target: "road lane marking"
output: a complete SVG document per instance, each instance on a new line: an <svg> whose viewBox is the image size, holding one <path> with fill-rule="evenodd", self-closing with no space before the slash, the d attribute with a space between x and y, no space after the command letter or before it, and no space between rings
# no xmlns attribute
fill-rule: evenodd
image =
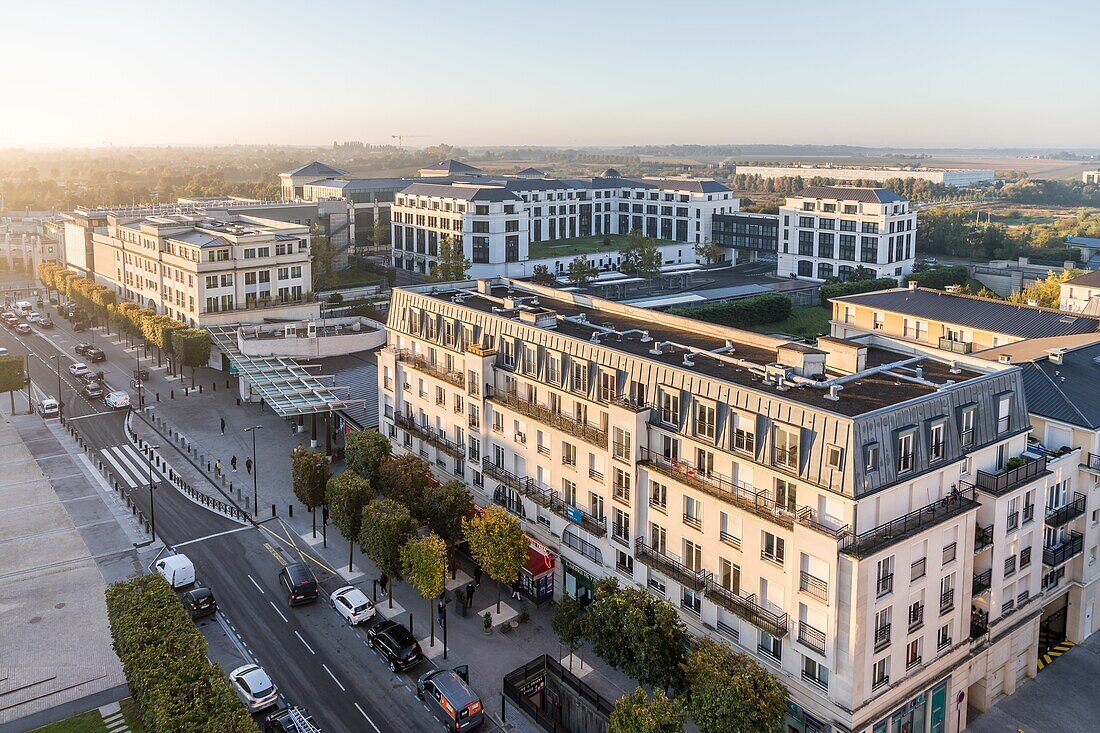
<svg viewBox="0 0 1100 733"><path fill-rule="evenodd" d="M308 561L312 562L319 567L333 575L338 575L337 571L322 560L315 556L307 553L300 549L293 541L271 529L265 524L259 524L259 529L266 532L274 538L282 541L293 548L303 562ZM282 565L286 565L287 561L280 556L268 543L265 543L269 550L279 561ZM280 518L280 524L285 528Z"/></svg>
<svg viewBox="0 0 1100 733"><path fill-rule="evenodd" d="M346 692L346 688L342 684L326 665L327 664L322 663L322 666L329 675L333 680L340 688L344 692Z"/></svg>
<svg viewBox="0 0 1100 733"><path fill-rule="evenodd" d="M233 529L224 531L176 544L174 547L180 547L196 543L234 533L241 531L252 529L252 526L244 526Z"/></svg>
<svg viewBox="0 0 1100 733"><path fill-rule="evenodd" d="M266 594L262 587L261 588L258 584L250 574L247 575L247 576L253 584L261 593L262 594Z"/></svg>
<svg viewBox="0 0 1100 733"><path fill-rule="evenodd" d="M269 601L271 606L286 623L289 623L287 618L282 613L274 603Z"/></svg>
<svg viewBox="0 0 1100 733"><path fill-rule="evenodd" d="M357 709L363 716L371 725L377 733L380 733L380 731L376 724L375 724L360 706L357 702L353 704Z"/></svg>
<svg viewBox="0 0 1100 733"><path fill-rule="evenodd" d="M315 652L311 646L306 641L301 635L298 631L294 631L295 634L311 653L311 654L315 655Z"/></svg>

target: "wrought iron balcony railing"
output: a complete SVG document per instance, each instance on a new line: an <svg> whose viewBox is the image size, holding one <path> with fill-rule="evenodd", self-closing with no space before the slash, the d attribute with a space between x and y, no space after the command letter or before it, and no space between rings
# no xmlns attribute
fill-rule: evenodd
<svg viewBox="0 0 1100 733"><path fill-rule="evenodd" d="M717 583L711 574L707 579L705 595L714 602L777 638L785 637L788 632L788 614L777 614L760 605L755 594L742 595L724 587Z"/></svg>
<svg viewBox="0 0 1100 733"><path fill-rule="evenodd" d="M667 575L678 582L697 591L702 591L707 587L708 570L693 570L681 562L678 558L652 547L647 541L645 537L638 537L635 541L635 554L638 560L652 568Z"/></svg>
<svg viewBox="0 0 1100 733"><path fill-rule="evenodd" d="M977 525L976 529L974 551L979 552L993 545L993 525L991 524L984 527Z"/></svg>
<svg viewBox="0 0 1100 733"><path fill-rule="evenodd" d="M1085 513L1086 509L1086 496L1076 491L1073 500L1061 507L1054 509L1048 510L1045 517L1045 524L1052 527L1061 526Z"/></svg>
<svg viewBox="0 0 1100 733"><path fill-rule="evenodd" d="M451 440L441 433L426 425L419 424L411 417L397 412L394 416L395 425L415 435L424 441L445 452L455 457L461 458L465 456L465 447Z"/></svg>
<svg viewBox="0 0 1100 733"><path fill-rule="evenodd" d="M826 637L825 633L808 624L804 621L799 621L798 634L798 642L819 653L824 655L826 650Z"/></svg>
<svg viewBox="0 0 1100 733"><path fill-rule="evenodd" d="M1072 531L1061 544L1055 547L1044 548L1043 553L1043 564L1050 567L1057 567L1083 551L1083 537L1080 532Z"/></svg>
<svg viewBox="0 0 1100 733"><path fill-rule="evenodd" d="M992 569L987 570L974 576L972 583L972 596L978 596L991 588Z"/></svg>
<svg viewBox="0 0 1100 733"><path fill-rule="evenodd" d="M800 579L799 590L824 602L828 602L828 585L826 581L819 578L806 571L800 571Z"/></svg>
<svg viewBox="0 0 1100 733"><path fill-rule="evenodd" d="M608 448L608 432L603 429L559 412L539 403L522 399L516 394L486 385L486 399L509 408L523 415L604 449Z"/></svg>
<svg viewBox="0 0 1100 733"><path fill-rule="evenodd" d="M421 355L410 354L407 349L400 349L395 352L398 361L416 370L430 375L460 387L465 387L465 376L461 371L444 369L441 365L430 363Z"/></svg>
<svg viewBox="0 0 1100 733"><path fill-rule="evenodd" d="M1047 474L1047 459L1045 455L1014 468L992 473L980 470L978 471L976 484L981 490L994 495L999 495Z"/></svg>
<svg viewBox="0 0 1100 733"><path fill-rule="evenodd" d="M979 504L975 499L975 491L973 486L965 486L961 489L956 489L942 499L857 535L849 535L841 542L841 552L858 557L865 557L873 554L919 532L924 531L954 517L977 508Z"/></svg>

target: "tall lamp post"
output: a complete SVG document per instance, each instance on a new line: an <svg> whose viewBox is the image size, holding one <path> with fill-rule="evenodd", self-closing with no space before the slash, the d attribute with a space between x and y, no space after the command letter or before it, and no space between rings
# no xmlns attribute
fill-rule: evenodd
<svg viewBox="0 0 1100 733"><path fill-rule="evenodd" d="M147 445L147 457L149 485L148 485L150 501L150 516L152 540L155 542L156 538L155 527L155 515L154 494L155 484L153 480L153 451L159 449L160 445Z"/></svg>
<svg viewBox="0 0 1100 733"><path fill-rule="evenodd" d="M243 430L252 434L252 463L253 491L253 516L259 517L258 504L258 461L256 451L256 432L264 426L257 425Z"/></svg>
<svg viewBox="0 0 1100 733"><path fill-rule="evenodd" d="M64 408L61 391L62 383L60 369L60 358L59 354L54 356L58 388L57 396L59 416L59 420L62 425L64 424Z"/></svg>

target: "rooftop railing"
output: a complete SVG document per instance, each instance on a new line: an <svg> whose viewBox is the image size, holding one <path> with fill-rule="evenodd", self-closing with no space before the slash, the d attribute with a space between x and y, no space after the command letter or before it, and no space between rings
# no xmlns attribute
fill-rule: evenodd
<svg viewBox="0 0 1100 733"><path fill-rule="evenodd" d="M486 399L505 406L519 413L606 450L608 446L608 434L606 430L561 413L539 403L520 398L517 394L497 389L490 385L486 385Z"/></svg>
<svg viewBox="0 0 1100 733"><path fill-rule="evenodd" d="M873 554L906 538L935 526L951 518L976 508L980 505L975 499L975 490L973 486L965 486L961 489L957 488L943 498L865 532L855 535L850 534L841 542L841 552L858 557L863 557Z"/></svg>
<svg viewBox="0 0 1100 733"><path fill-rule="evenodd" d="M1047 456L1043 456L1017 467L993 473L979 470L977 474L976 486L985 492L995 495L999 495L1047 474Z"/></svg>

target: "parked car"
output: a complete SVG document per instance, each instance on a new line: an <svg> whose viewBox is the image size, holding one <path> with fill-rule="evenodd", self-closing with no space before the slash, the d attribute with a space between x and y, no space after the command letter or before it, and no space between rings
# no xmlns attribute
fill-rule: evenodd
<svg viewBox="0 0 1100 733"><path fill-rule="evenodd" d="M351 625L356 625L372 619L377 615L374 605L368 597L359 589L349 585L339 588L330 595L330 605Z"/></svg>
<svg viewBox="0 0 1100 733"><path fill-rule="evenodd" d="M390 620L385 620L367 630L367 642L369 646L379 652L388 664L391 671L397 672L410 668L418 663L424 658L420 646L407 627Z"/></svg>
<svg viewBox="0 0 1100 733"><path fill-rule="evenodd" d="M288 601L291 606L312 602L318 599L319 593L319 585L314 574L304 562L296 562L282 568L279 574L280 583L288 593Z"/></svg>
<svg viewBox="0 0 1100 733"><path fill-rule="evenodd" d="M74 347L74 351L79 355L85 356L88 349L93 348L92 344L85 342L83 342L78 344Z"/></svg>
<svg viewBox="0 0 1100 733"><path fill-rule="evenodd" d="M74 376L79 377L83 377L84 375L92 373L85 363L81 362L76 362L68 367L68 371Z"/></svg>
<svg viewBox="0 0 1100 733"><path fill-rule="evenodd" d="M469 731L480 727L484 721L483 706L481 700L458 674L449 669L435 669L420 676L417 681L417 697L424 702L434 716L443 722L449 731Z"/></svg>
<svg viewBox="0 0 1100 733"><path fill-rule="evenodd" d="M188 586L195 582L195 570L194 565L186 555L178 554L164 557L156 562L154 566L155 570L165 578L173 588L180 588Z"/></svg>
<svg viewBox="0 0 1100 733"><path fill-rule="evenodd" d="M41 315L35 311L31 311L25 315L25 320L29 323L35 323L41 319Z"/></svg>
<svg viewBox="0 0 1100 733"><path fill-rule="evenodd" d="M191 618L195 619L216 613L217 609L217 602L211 589L204 587L192 589L184 594L182 601Z"/></svg>
<svg viewBox="0 0 1100 733"><path fill-rule="evenodd" d="M21 334L26 334L31 332L31 328L29 324L25 323L20 323L15 326L16 331Z"/></svg>
<svg viewBox="0 0 1100 733"><path fill-rule="evenodd" d="M55 326L52 320L47 317L42 317L38 322L38 326L43 329L51 329Z"/></svg>
<svg viewBox="0 0 1100 733"><path fill-rule="evenodd" d="M47 398L40 403L39 412L44 419L59 417L60 413L60 407L58 401L51 398Z"/></svg>
<svg viewBox="0 0 1100 733"><path fill-rule="evenodd" d="M236 668L230 673L229 677L234 690L252 714L276 704L278 700L278 690L266 672L259 665L251 664Z"/></svg>
<svg viewBox="0 0 1100 733"><path fill-rule="evenodd" d="M103 350L93 346L88 348L85 353L86 358L90 361L95 362L106 361L106 356Z"/></svg>
<svg viewBox="0 0 1100 733"><path fill-rule="evenodd" d="M106 405L113 409L119 409L129 407L130 403L130 396L124 391L118 390L108 393L104 399Z"/></svg>
<svg viewBox="0 0 1100 733"><path fill-rule="evenodd" d="M320 733L320 729L307 709L295 706L276 711L266 717L264 725L264 733Z"/></svg>
<svg viewBox="0 0 1100 733"><path fill-rule="evenodd" d="M0 356L4 356L8 354L8 349L4 347L0 347Z"/></svg>
<svg viewBox="0 0 1100 733"><path fill-rule="evenodd" d="M98 399L104 397L104 390L101 384L96 381L92 381L85 384L82 390L82 394L89 399Z"/></svg>

